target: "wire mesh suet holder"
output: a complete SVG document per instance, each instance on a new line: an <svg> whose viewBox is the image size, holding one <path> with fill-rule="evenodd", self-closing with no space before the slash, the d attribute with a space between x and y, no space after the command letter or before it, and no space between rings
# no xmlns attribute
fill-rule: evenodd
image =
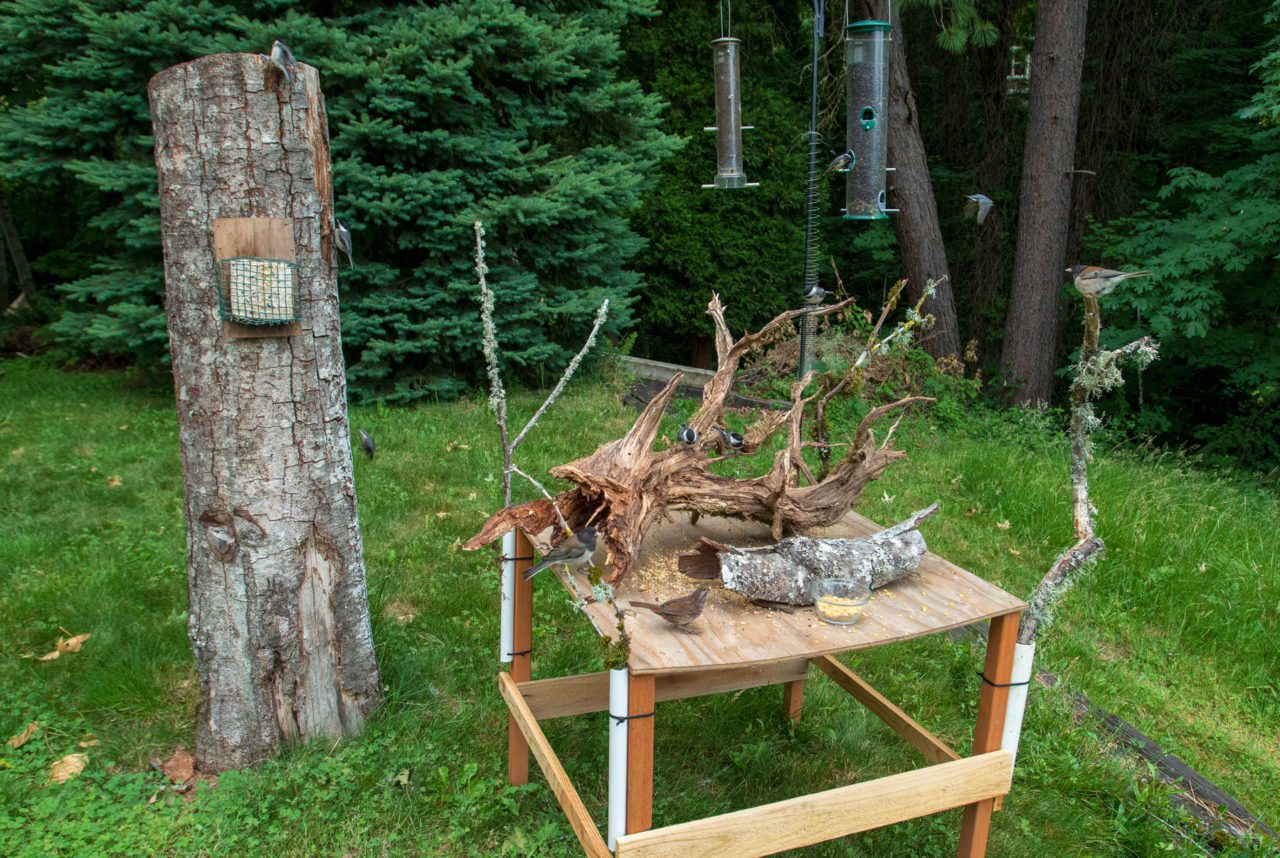
<svg viewBox="0 0 1280 858"><path fill-rule="evenodd" d="M282 325L299 321L300 293L298 267L295 261L242 256L218 259L219 279L219 319L244 325Z"/></svg>

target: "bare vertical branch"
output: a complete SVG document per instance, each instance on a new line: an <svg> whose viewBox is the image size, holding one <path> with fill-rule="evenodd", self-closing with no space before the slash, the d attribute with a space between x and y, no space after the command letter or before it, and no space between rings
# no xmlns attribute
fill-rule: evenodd
<svg viewBox="0 0 1280 858"><path fill-rule="evenodd" d="M1130 360L1141 370L1158 356L1158 345L1147 336L1114 350L1099 351L1100 311L1096 295L1085 294L1085 331L1081 352L1071 390L1072 413L1070 423L1072 503L1074 534L1078 541L1059 556L1028 599L1028 609L1020 620L1018 642L1025 645L1034 641L1039 631L1050 623L1052 607L1078 579L1076 571L1087 565L1106 545L1095 534L1092 506L1089 499L1087 467L1091 449L1090 435L1101 425L1093 410L1092 401L1124 382L1118 367L1121 360Z"/></svg>
<svg viewBox="0 0 1280 858"><path fill-rule="evenodd" d="M496 330L493 320L494 296L487 282L488 269L485 260L484 228L482 222L476 220L474 227L476 242L476 269L481 297L482 345L490 384L489 407L495 414L498 424L503 454L503 478L504 506L511 506L512 445L508 441L505 389L501 378L497 355L498 349Z"/></svg>
<svg viewBox="0 0 1280 858"><path fill-rule="evenodd" d="M556 386L519 433L512 439L509 435L507 423L507 401L498 361L498 344L493 316L495 303L494 295L487 282L488 269L485 260L484 228L482 222L476 220L474 227L476 242L476 269L481 299L483 349L490 386L489 406L497 418L503 455L503 480L504 506L511 507L511 478L513 473L522 476L540 490L549 501L552 497L541 484L514 465L514 452L529 432L559 396L575 373L584 357L594 345L598 334L607 318L610 301L604 300L597 312L592 329L584 345L570 361ZM552 501L556 516L567 533L570 529L558 506Z"/></svg>

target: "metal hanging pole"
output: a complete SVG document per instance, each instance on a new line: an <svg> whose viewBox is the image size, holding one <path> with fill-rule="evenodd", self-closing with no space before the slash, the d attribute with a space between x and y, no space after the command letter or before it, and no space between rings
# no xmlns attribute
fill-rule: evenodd
<svg viewBox="0 0 1280 858"><path fill-rule="evenodd" d="M808 171L805 231L805 266L802 301L805 295L811 294L818 281L817 262L817 201L816 197L818 137L817 128L819 81L819 65L824 28L823 0L814 0L814 15L812 45L812 76ZM814 340L814 317L810 314L806 314L800 318L800 355L798 363L798 377L803 378L809 371L813 362Z"/></svg>

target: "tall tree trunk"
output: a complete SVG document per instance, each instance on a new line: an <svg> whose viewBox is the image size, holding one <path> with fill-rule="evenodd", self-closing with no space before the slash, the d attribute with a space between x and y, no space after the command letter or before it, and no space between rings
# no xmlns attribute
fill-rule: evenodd
<svg viewBox="0 0 1280 858"><path fill-rule="evenodd" d="M34 281L29 263L10 211L4 192L0 188L0 234L13 262L18 286L29 303L34 298Z"/></svg>
<svg viewBox="0 0 1280 858"><path fill-rule="evenodd" d="M908 279L907 294L912 305L918 300L929 280L940 281L935 295L923 308L936 318L935 328L921 340L922 346L934 357L960 354L961 341L944 245L923 142L920 134L918 110L907 67L903 33L895 9L890 54L890 103L889 160L895 168L890 183L890 204L901 211L892 216ZM864 15L877 17L873 4L864 2Z"/></svg>
<svg viewBox="0 0 1280 858"><path fill-rule="evenodd" d="M992 196L998 189L1009 186L1010 165L1015 155L1016 131L1013 113L1008 107L1008 93L1011 47L1015 37L1014 22L1017 0L999 0L991 17L998 29L999 38L993 46L975 49L979 80L982 123L981 152L977 160L975 191ZM999 338L998 321L993 321L1002 302L1007 273L1007 255L1004 249L1007 239L1005 211L997 207L983 224L967 224L973 231L974 245L970 283L960 282L969 289L968 335L977 345L977 361L980 366L996 353L991 343Z"/></svg>
<svg viewBox="0 0 1280 858"><path fill-rule="evenodd" d="M241 767L269 757L283 742L356 734L382 693L371 633L350 446L337 292L327 120L316 70L300 65L291 88L265 58L247 54L209 56L160 72L149 85L161 201L167 312L183 461L190 612L189 631L201 686L196 739L199 762L211 769ZM228 338L218 318L213 232L215 218L289 218L300 286L300 331L288 337Z"/></svg>
<svg viewBox="0 0 1280 858"><path fill-rule="evenodd" d="M10 278L8 266L8 260L7 243L2 232L0 232L0 313L3 313L10 303Z"/></svg>
<svg viewBox="0 0 1280 858"><path fill-rule="evenodd" d="M1087 0L1040 0L1037 11L1018 230L1010 309L1006 321L1001 370L1010 385L1012 401L1023 404L1050 401L1059 321L1058 298L1063 280L1068 233L1074 153L1084 53Z"/></svg>

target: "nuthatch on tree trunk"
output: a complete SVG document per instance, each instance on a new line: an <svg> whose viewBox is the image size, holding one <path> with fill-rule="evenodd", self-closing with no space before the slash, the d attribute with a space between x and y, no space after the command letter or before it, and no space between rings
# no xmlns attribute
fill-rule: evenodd
<svg viewBox="0 0 1280 858"><path fill-rule="evenodd" d="M354 264L352 254L352 248L351 233L341 220L335 220L334 239L337 248L345 254L348 258L350 267L354 270Z"/></svg>
<svg viewBox="0 0 1280 858"><path fill-rule="evenodd" d="M297 66L298 62L289 48L280 39L274 41L270 55L270 62L282 72L289 86L292 87L292 69Z"/></svg>

